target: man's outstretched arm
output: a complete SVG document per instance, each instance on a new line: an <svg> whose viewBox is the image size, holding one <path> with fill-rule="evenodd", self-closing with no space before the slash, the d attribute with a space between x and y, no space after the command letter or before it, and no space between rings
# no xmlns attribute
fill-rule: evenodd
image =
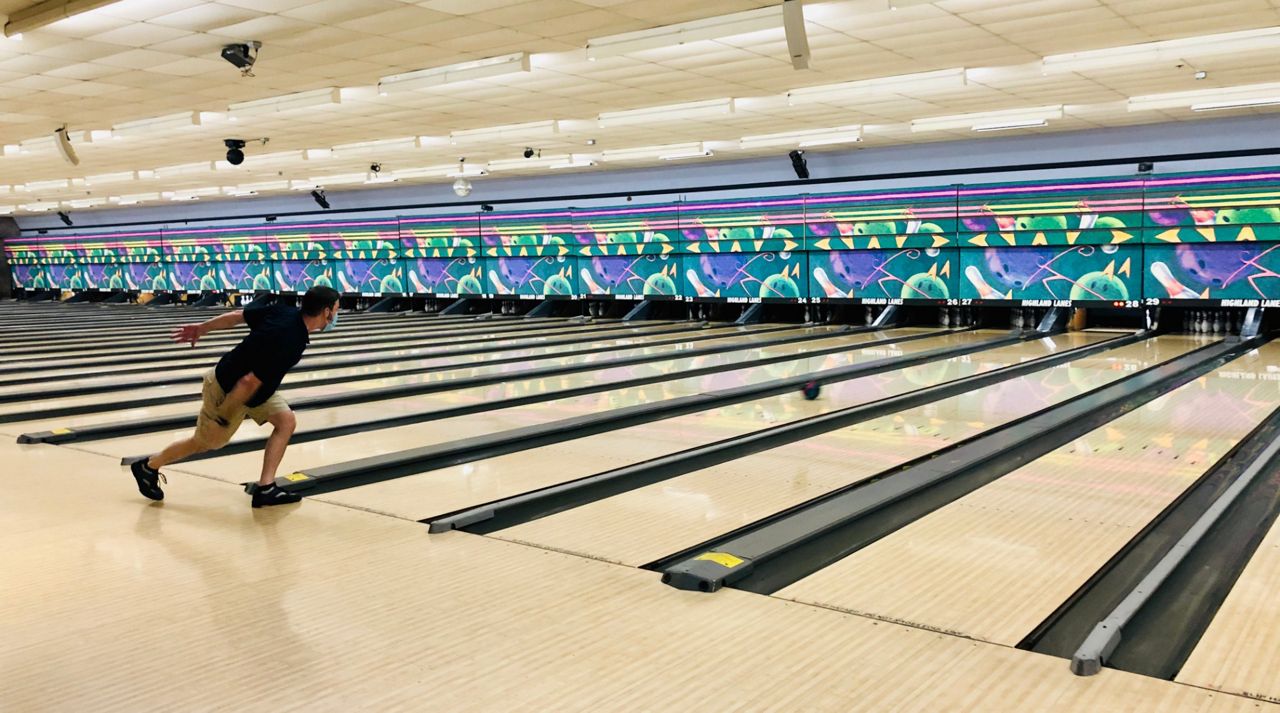
<svg viewBox="0 0 1280 713"><path fill-rule="evenodd" d="M199 324L183 325L172 330L170 335L172 340L179 343L188 342L194 347L199 338L210 332L223 329L230 329L245 323L243 312L239 309L218 316Z"/></svg>

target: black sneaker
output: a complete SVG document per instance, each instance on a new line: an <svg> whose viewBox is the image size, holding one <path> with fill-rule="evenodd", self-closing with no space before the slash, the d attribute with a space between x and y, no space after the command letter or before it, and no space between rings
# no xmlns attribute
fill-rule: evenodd
<svg viewBox="0 0 1280 713"><path fill-rule="evenodd" d="M131 471L136 481L139 492L144 496L152 500L159 501L164 499L164 493L158 483L162 481L167 484L167 480L161 472L151 469L147 464L147 458L132 463Z"/></svg>
<svg viewBox="0 0 1280 713"><path fill-rule="evenodd" d="M296 503L303 499L301 495L288 492L273 484L266 487L257 487L252 490L252 508Z"/></svg>

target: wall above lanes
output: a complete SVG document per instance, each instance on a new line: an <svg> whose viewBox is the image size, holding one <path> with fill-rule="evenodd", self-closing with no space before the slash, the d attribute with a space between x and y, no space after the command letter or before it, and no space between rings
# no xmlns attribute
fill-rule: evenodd
<svg viewBox="0 0 1280 713"><path fill-rule="evenodd" d="M679 299L689 301L967 304L971 302L1134 306L1164 303L1258 303L1280 299L1280 168L965 184L527 211L518 210L248 225L173 225L135 230L23 235L6 246L19 285L32 289L167 291L300 292L321 283L350 294L504 298Z"/></svg>
<svg viewBox="0 0 1280 713"><path fill-rule="evenodd" d="M1113 159L1118 157L1226 151L1275 146L1276 118L1269 116L1249 116L1080 132L1025 135L808 154L810 169L814 179L1010 165L1040 166L1020 172L989 174L977 169L947 177L861 181L847 185L848 190L937 185L941 183L1035 180L1133 174L1134 166L1128 164L1072 169L1050 169L1052 165L1068 161ZM475 211L481 203L513 202L503 208L568 208L561 197L593 194L636 195L635 202L670 202L684 196L693 200L805 192L804 187L692 191L709 187L796 180L783 149L775 159L672 164L654 168L626 170L594 170L517 178L488 177L475 180L476 191L464 202L456 197L447 183L389 187L356 191L330 191L328 219L343 218L343 210L362 210L386 206L434 204L440 207L411 211L417 214ZM239 217L236 223L261 222L260 216L308 212L322 215L306 192L281 196L72 212L78 228L104 224L157 223L185 223L193 225ZM1156 165L1156 173L1273 165L1280 160L1264 157L1204 161L1194 160ZM17 222L24 231L47 229L52 235L65 228L54 214L17 216ZM572 207L613 204L617 198L572 200ZM404 209L359 213L360 218L405 214ZM839 191L846 186L827 184L810 188L814 192ZM638 195L653 190L658 195Z"/></svg>

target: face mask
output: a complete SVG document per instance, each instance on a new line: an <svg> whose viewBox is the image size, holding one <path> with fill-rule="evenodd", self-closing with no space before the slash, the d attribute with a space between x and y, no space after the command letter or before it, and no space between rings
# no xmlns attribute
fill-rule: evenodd
<svg viewBox="0 0 1280 713"><path fill-rule="evenodd" d="M332 331L335 327L337 323L338 319L338 314L335 310L332 320L327 323L321 330L323 332L327 332Z"/></svg>

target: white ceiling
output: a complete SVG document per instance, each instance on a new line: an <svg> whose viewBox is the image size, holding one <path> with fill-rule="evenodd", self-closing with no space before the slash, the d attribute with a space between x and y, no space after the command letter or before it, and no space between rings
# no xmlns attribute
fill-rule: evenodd
<svg viewBox="0 0 1280 713"><path fill-rule="evenodd" d="M807 0L806 15L813 69L792 69L782 28L587 61L585 47L589 39L776 5L773 0L123 0L24 34L22 41L0 38L0 145L25 144L25 151L0 156L0 212L27 212L26 206L73 208L119 196L203 190L209 192L293 179L299 188L318 177L329 187L360 180L373 160L384 164L383 173L433 167L408 181L450 181L442 174L462 155L470 165L518 157L524 145L542 149L544 159L572 155L588 162L603 150L706 141L718 159L777 153L787 148L741 150L736 141L744 136L861 124L866 146L972 137L969 127L912 133L912 119L1064 104L1064 116L1035 131L1057 131L1197 118L1186 108L1127 111L1129 97L1280 81L1280 43L1236 52L1223 50L1234 42L1146 61L1046 76L1039 62L1044 56L1280 26L1280 0L945 0L890 10L887 0ZM379 96L379 77L516 52L533 52L532 71ZM965 86L903 88L789 106L785 93L796 88L967 67ZM734 114L600 128L600 113L730 97L736 99ZM228 104L333 87L342 88L341 104L228 121ZM182 112L208 112L202 125L87 143L79 133ZM560 133L449 142L453 131L558 119ZM253 78L245 78L217 55L224 44L250 40L264 43ZM305 161L300 152L350 143L425 136L417 148L371 148ZM243 167L214 171L208 163L223 158L226 137L270 137L269 145L250 144ZM80 167L64 164L47 137L65 123L76 138ZM547 171L545 162L500 169L503 175ZM0 15L36 4L28 0L0 0ZM186 165L151 178L116 174ZM58 186L59 181L107 175L108 179ZM658 163L655 155L626 165Z"/></svg>

